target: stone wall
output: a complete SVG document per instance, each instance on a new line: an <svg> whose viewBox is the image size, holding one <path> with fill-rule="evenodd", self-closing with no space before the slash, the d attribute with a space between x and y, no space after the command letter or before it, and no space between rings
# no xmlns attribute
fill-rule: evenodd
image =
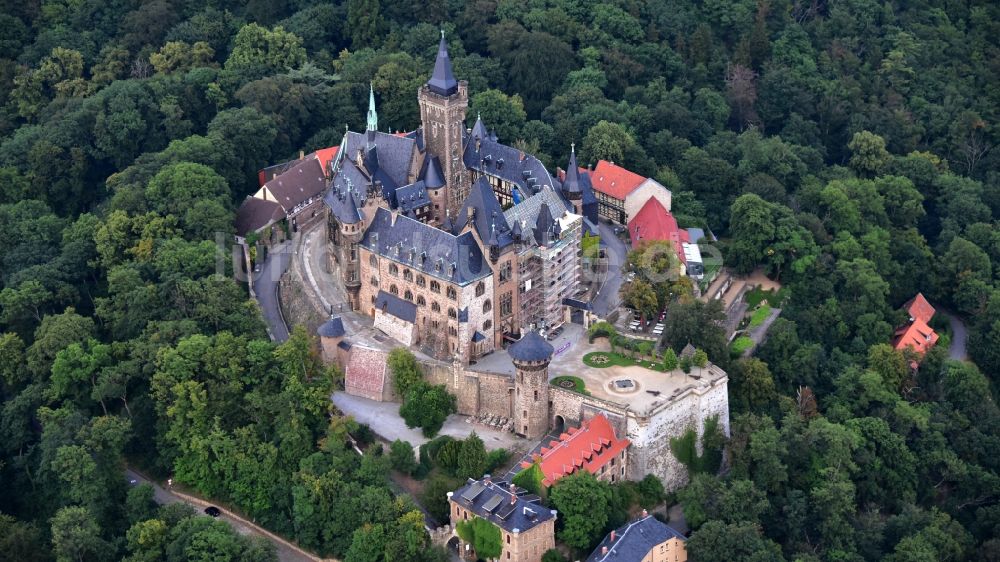
<svg viewBox="0 0 1000 562"><path fill-rule="evenodd" d="M666 489L672 491L686 484L688 480L687 470L676 458L670 448L670 439L679 437L691 428L696 429L699 437L699 449L705 421L715 415L719 416L720 426L725 434L729 436L729 426L727 378L723 376L707 387L701 388L692 386L677 397L661 406L649 416L638 416L630 411L627 418L627 436L632 442L632 449L629 454L628 478L634 480L639 480L647 474L654 474L662 480Z"/></svg>
<svg viewBox="0 0 1000 562"><path fill-rule="evenodd" d="M459 364L422 363L425 377L431 384L444 384L450 393L456 396L458 413L462 415L475 416L483 414L492 414L511 418L511 394L513 387L513 381L508 375L470 371Z"/></svg>
<svg viewBox="0 0 1000 562"><path fill-rule="evenodd" d="M411 346L414 342L414 325L380 309L375 309L374 327L405 346Z"/></svg>

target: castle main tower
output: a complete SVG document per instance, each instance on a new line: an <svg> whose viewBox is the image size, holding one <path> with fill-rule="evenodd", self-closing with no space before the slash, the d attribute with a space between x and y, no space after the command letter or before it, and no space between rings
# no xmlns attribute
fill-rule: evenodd
<svg viewBox="0 0 1000 562"><path fill-rule="evenodd" d="M429 197L433 205L432 216L438 224L442 223L448 210L457 217L459 208L468 194L470 183L468 174L463 161L463 142L464 122L468 106L468 86L466 81L457 81L454 76L443 31L432 77L418 91L424 142L429 156L437 156L441 165L445 183L444 189L429 189Z"/></svg>
<svg viewBox="0 0 1000 562"><path fill-rule="evenodd" d="M515 367L514 428L515 433L526 438L534 439L545 435L549 427L549 395L548 366L554 351L554 347L535 331L527 331L522 338L507 348Z"/></svg>

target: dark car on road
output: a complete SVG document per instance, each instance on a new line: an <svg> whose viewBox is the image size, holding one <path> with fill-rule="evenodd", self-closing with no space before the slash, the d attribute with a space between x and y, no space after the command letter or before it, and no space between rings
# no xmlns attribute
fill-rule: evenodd
<svg viewBox="0 0 1000 562"><path fill-rule="evenodd" d="M209 506L204 509L204 513L213 517L219 517L221 514L221 510L214 506Z"/></svg>

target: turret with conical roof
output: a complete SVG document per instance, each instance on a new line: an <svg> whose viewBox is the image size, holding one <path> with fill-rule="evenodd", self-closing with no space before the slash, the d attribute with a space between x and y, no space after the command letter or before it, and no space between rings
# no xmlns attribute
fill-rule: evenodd
<svg viewBox="0 0 1000 562"><path fill-rule="evenodd" d="M539 438L549 430L549 397L548 366L555 349L541 335L534 331L527 331L522 338L507 347L515 368L514 432L528 438Z"/></svg>
<svg viewBox="0 0 1000 562"><path fill-rule="evenodd" d="M571 153L564 180L562 186L563 191L567 199L573 201L581 199L582 193L579 176L579 169L575 152L575 143L571 145Z"/></svg>

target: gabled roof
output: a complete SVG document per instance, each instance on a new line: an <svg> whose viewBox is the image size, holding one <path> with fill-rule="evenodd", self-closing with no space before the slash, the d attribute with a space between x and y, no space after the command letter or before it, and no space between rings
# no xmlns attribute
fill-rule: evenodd
<svg viewBox="0 0 1000 562"><path fill-rule="evenodd" d="M393 221L393 212L379 206L360 244L374 253L412 268L430 276L462 285L489 276L491 272L479 247L472 234L468 233L457 236L403 215L397 215Z"/></svg>
<svg viewBox="0 0 1000 562"><path fill-rule="evenodd" d="M273 201L252 197L247 197L237 211L235 221L236 234L244 236L252 232L257 232L266 227L285 218L286 214L282 207Z"/></svg>
<svg viewBox="0 0 1000 562"><path fill-rule="evenodd" d="M453 227L456 232L460 232L469 221L471 212L473 226L480 239L487 244L491 237L494 237L499 247L505 247L513 243L509 227L502 208L491 186L486 177L480 177L472 186L469 193L459 211Z"/></svg>
<svg viewBox="0 0 1000 562"><path fill-rule="evenodd" d="M550 359L554 351L554 347L536 332L532 331L527 331L521 339L515 342L508 347L508 352L513 360L525 362L545 361Z"/></svg>
<svg viewBox="0 0 1000 562"><path fill-rule="evenodd" d="M337 153L339 150L339 145L317 150L313 153L318 158L323 169L326 170L329 166L330 162L336 158Z"/></svg>
<svg viewBox="0 0 1000 562"><path fill-rule="evenodd" d="M896 330L893 341L893 348L899 351L903 351L908 347L912 348L915 352L922 354L935 345L939 338L938 334L923 321L916 318L913 322Z"/></svg>
<svg viewBox="0 0 1000 562"><path fill-rule="evenodd" d="M504 179L518 187L514 196L515 202L528 198L543 185L554 186L555 182L546 168L537 158L518 149L500 143L482 127L477 126L472 132L466 136L463 158L466 168Z"/></svg>
<svg viewBox="0 0 1000 562"><path fill-rule="evenodd" d="M556 513L540 504L540 498L529 494L523 489L512 486L503 481L495 482L485 477L481 480L470 480L452 494L451 500L481 518L508 532L518 531L522 533L556 517Z"/></svg>
<svg viewBox="0 0 1000 562"><path fill-rule="evenodd" d="M373 135L376 151L375 155L369 155L367 149L368 139L366 134L352 132L347 133L346 137L344 158L355 161L359 149L362 151L366 162L377 163L379 169L384 171L394 184L393 189L397 186L407 185L409 172L417 151L415 139L407 136L400 136L376 131Z"/></svg>
<svg viewBox="0 0 1000 562"><path fill-rule="evenodd" d="M637 520L617 529L613 532L614 541L611 534L607 535L587 559L587 562L640 562L657 546L673 538L686 542L686 538L676 530L647 514ZM604 554L604 548L609 549Z"/></svg>
<svg viewBox="0 0 1000 562"><path fill-rule="evenodd" d="M904 305L904 309L907 310L909 317L913 320L920 320L928 324L936 312L934 308L921 293L919 293Z"/></svg>
<svg viewBox="0 0 1000 562"><path fill-rule="evenodd" d="M629 439L619 439L607 418L603 414L599 414L583 422L580 428L571 428L560 435L558 441L550 441L547 447L542 447L540 455L534 455L533 462L538 462L544 476L543 482L544 486L551 486L560 478L574 473L582 469L597 475L611 460L618 457L630 444ZM529 468L532 462L521 462L522 468Z"/></svg>
<svg viewBox="0 0 1000 562"><path fill-rule="evenodd" d="M458 84L454 76L445 38L443 29L433 72L430 79L428 80L427 85L431 91L439 95L446 97L450 96L456 92L458 88Z"/></svg>
<svg viewBox="0 0 1000 562"><path fill-rule="evenodd" d="M411 323L415 323L416 315L416 305L397 296L383 290L380 290L376 298L375 307L376 309L393 316L401 320Z"/></svg>
<svg viewBox="0 0 1000 562"><path fill-rule="evenodd" d="M628 229L633 247L637 247L641 242L650 241L667 241L671 242L679 258L685 260L683 243L690 241L686 230L679 229L677 221L656 197L650 197L635 216L628 221Z"/></svg>
<svg viewBox="0 0 1000 562"><path fill-rule="evenodd" d="M593 188L616 199L624 200L626 196L642 184L647 178L641 176L613 163L604 160L600 160L590 176Z"/></svg>
<svg viewBox="0 0 1000 562"><path fill-rule="evenodd" d="M290 168L266 183L265 187L288 214L298 205L322 193L326 186L326 179L318 157L312 155L296 163Z"/></svg>

